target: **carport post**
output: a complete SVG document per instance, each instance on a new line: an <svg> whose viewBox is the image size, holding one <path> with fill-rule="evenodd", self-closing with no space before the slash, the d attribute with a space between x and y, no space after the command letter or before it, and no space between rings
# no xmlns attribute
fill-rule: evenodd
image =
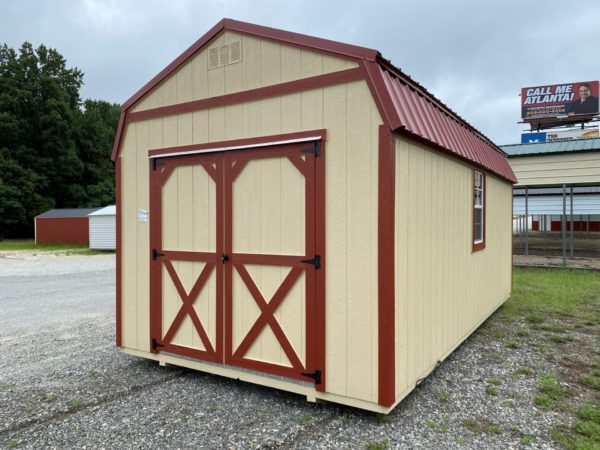
<svg viewBox="0 0 600 450"><path fill-rule="evenodd" d="M547 215L543 215L543 223L544 241L544 250L547 251Z"/></svg>
<svg viewBox="0 0 600 450"><path fill-rule="evenodd" d="M526 186L525 191L525 255L528 256L528 217L529 219L528 212L528 189Z"/></svg>
<svg viewBox="0 0 600 450"><path fill-rule="evenodd" d="M574 229L574 225L573 204L573 186L571 186L570 189L570 216L571 220L570 227L570 256L572 259L573 255L573 249Z"/></svg>
<svg viewBox="0 0 600 450"><path fill-rule="evenodd" d="M562 247L562 251L563 267L566 267L566 184L563 184L563 209L561 219L561 231Z"/></svg>
<svg viewBox="0 0 600 450"><path fill-rule="evenodd" d="M590 232L590 216L588 213L587 217L587 221L586 228L587 237L589 238Z"/></svg>

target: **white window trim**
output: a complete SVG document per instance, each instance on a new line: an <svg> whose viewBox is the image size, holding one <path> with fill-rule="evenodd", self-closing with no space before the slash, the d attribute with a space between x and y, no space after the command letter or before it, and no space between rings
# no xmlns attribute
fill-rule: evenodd
<svg viewBox="0 0 600 450"><path fill-rule="evenodd" d="M478 188L477 183L479 177L480 183L481 197L481 204L477 205L475 201L474 203L473 208L482 210L481 219L481 239L474 239L473 244L480 244L484 242L484 229L485 223L484 225L485 220L484 207L485 197L484 193L485 187L484 176L484 172L474 171L475 175L474 191L473 196Z"/></svg>

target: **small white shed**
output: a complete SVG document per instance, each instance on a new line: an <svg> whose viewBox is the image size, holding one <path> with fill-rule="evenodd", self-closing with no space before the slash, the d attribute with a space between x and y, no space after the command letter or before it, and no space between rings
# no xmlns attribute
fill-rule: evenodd
<svg viewBox="0 0 600 450"><path fill-rule="evenodd" d="M100 209L88 215L89 219L89 243L90 249L109 250L116 250L116 208L114 204Z"/></svg>

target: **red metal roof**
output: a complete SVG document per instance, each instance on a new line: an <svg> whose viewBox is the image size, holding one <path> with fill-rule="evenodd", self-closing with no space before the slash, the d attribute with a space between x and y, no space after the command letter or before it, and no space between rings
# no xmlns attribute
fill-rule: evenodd
<svg viewBox="0 0 600 450"><path fill-rule="evenodd" d="M364 62L372 85L372 90L378 101L382 115L393 130L433 144L438 148L490 171L515 184L517 180L507 159L506 154L482 134L415 82L385 61L379 61L375 63Z"/></svg>
<svg viewBox="0 0 600 450"><path fill-rule="evenodd" d="M487 138L421 86L386 60L375 50L267 27L237 21L230 19L223 19L124 103L112 157L116 160L127 115L127 110L180 66L221 31L226 29L340 56L352 59L360 63L383 119L393 130L426 142L441 150L488 170L513 183L517 181L504 152Z"/></svg>

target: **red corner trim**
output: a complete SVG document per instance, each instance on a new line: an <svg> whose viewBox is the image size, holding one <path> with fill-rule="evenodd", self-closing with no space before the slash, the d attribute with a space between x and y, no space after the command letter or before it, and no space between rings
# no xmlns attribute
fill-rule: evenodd
<svg viewBox="0 0 600 450"><path fill-rule="evenodd" d="M122 348L122 316L121 312L122 308L122 277L121 268L122 248L121 225L122 210L121 195L121 159L116 159L115 164L116 214L116 345Z"/></svg>
<svg viewBox="0 0 600 450"><path fill-rule="evenodd" d="M120 146L125 124L127 112L123 109L121 112L113 146L111 157L112 161L116 162Z"/></svg>
<svg viewBox="0 0 600 450"><path fill-rule="evenodd" d="M398 116L396 107L393 103L381 71L377 63L369 61L360 61L359 64L363 71L366 80L379 112L383 120L392 131L403 127L402 122Z"/></svg>
<svg viewBox="0 0 600 450"><path fill-rule="evenodd" d="M393 134L387 125L379 125L379 153L378 174L379 178L378 209L378 369L378 403L383 406L390 407L395 401L395 269L394 265L395 260L395 152Z"/></svg>

